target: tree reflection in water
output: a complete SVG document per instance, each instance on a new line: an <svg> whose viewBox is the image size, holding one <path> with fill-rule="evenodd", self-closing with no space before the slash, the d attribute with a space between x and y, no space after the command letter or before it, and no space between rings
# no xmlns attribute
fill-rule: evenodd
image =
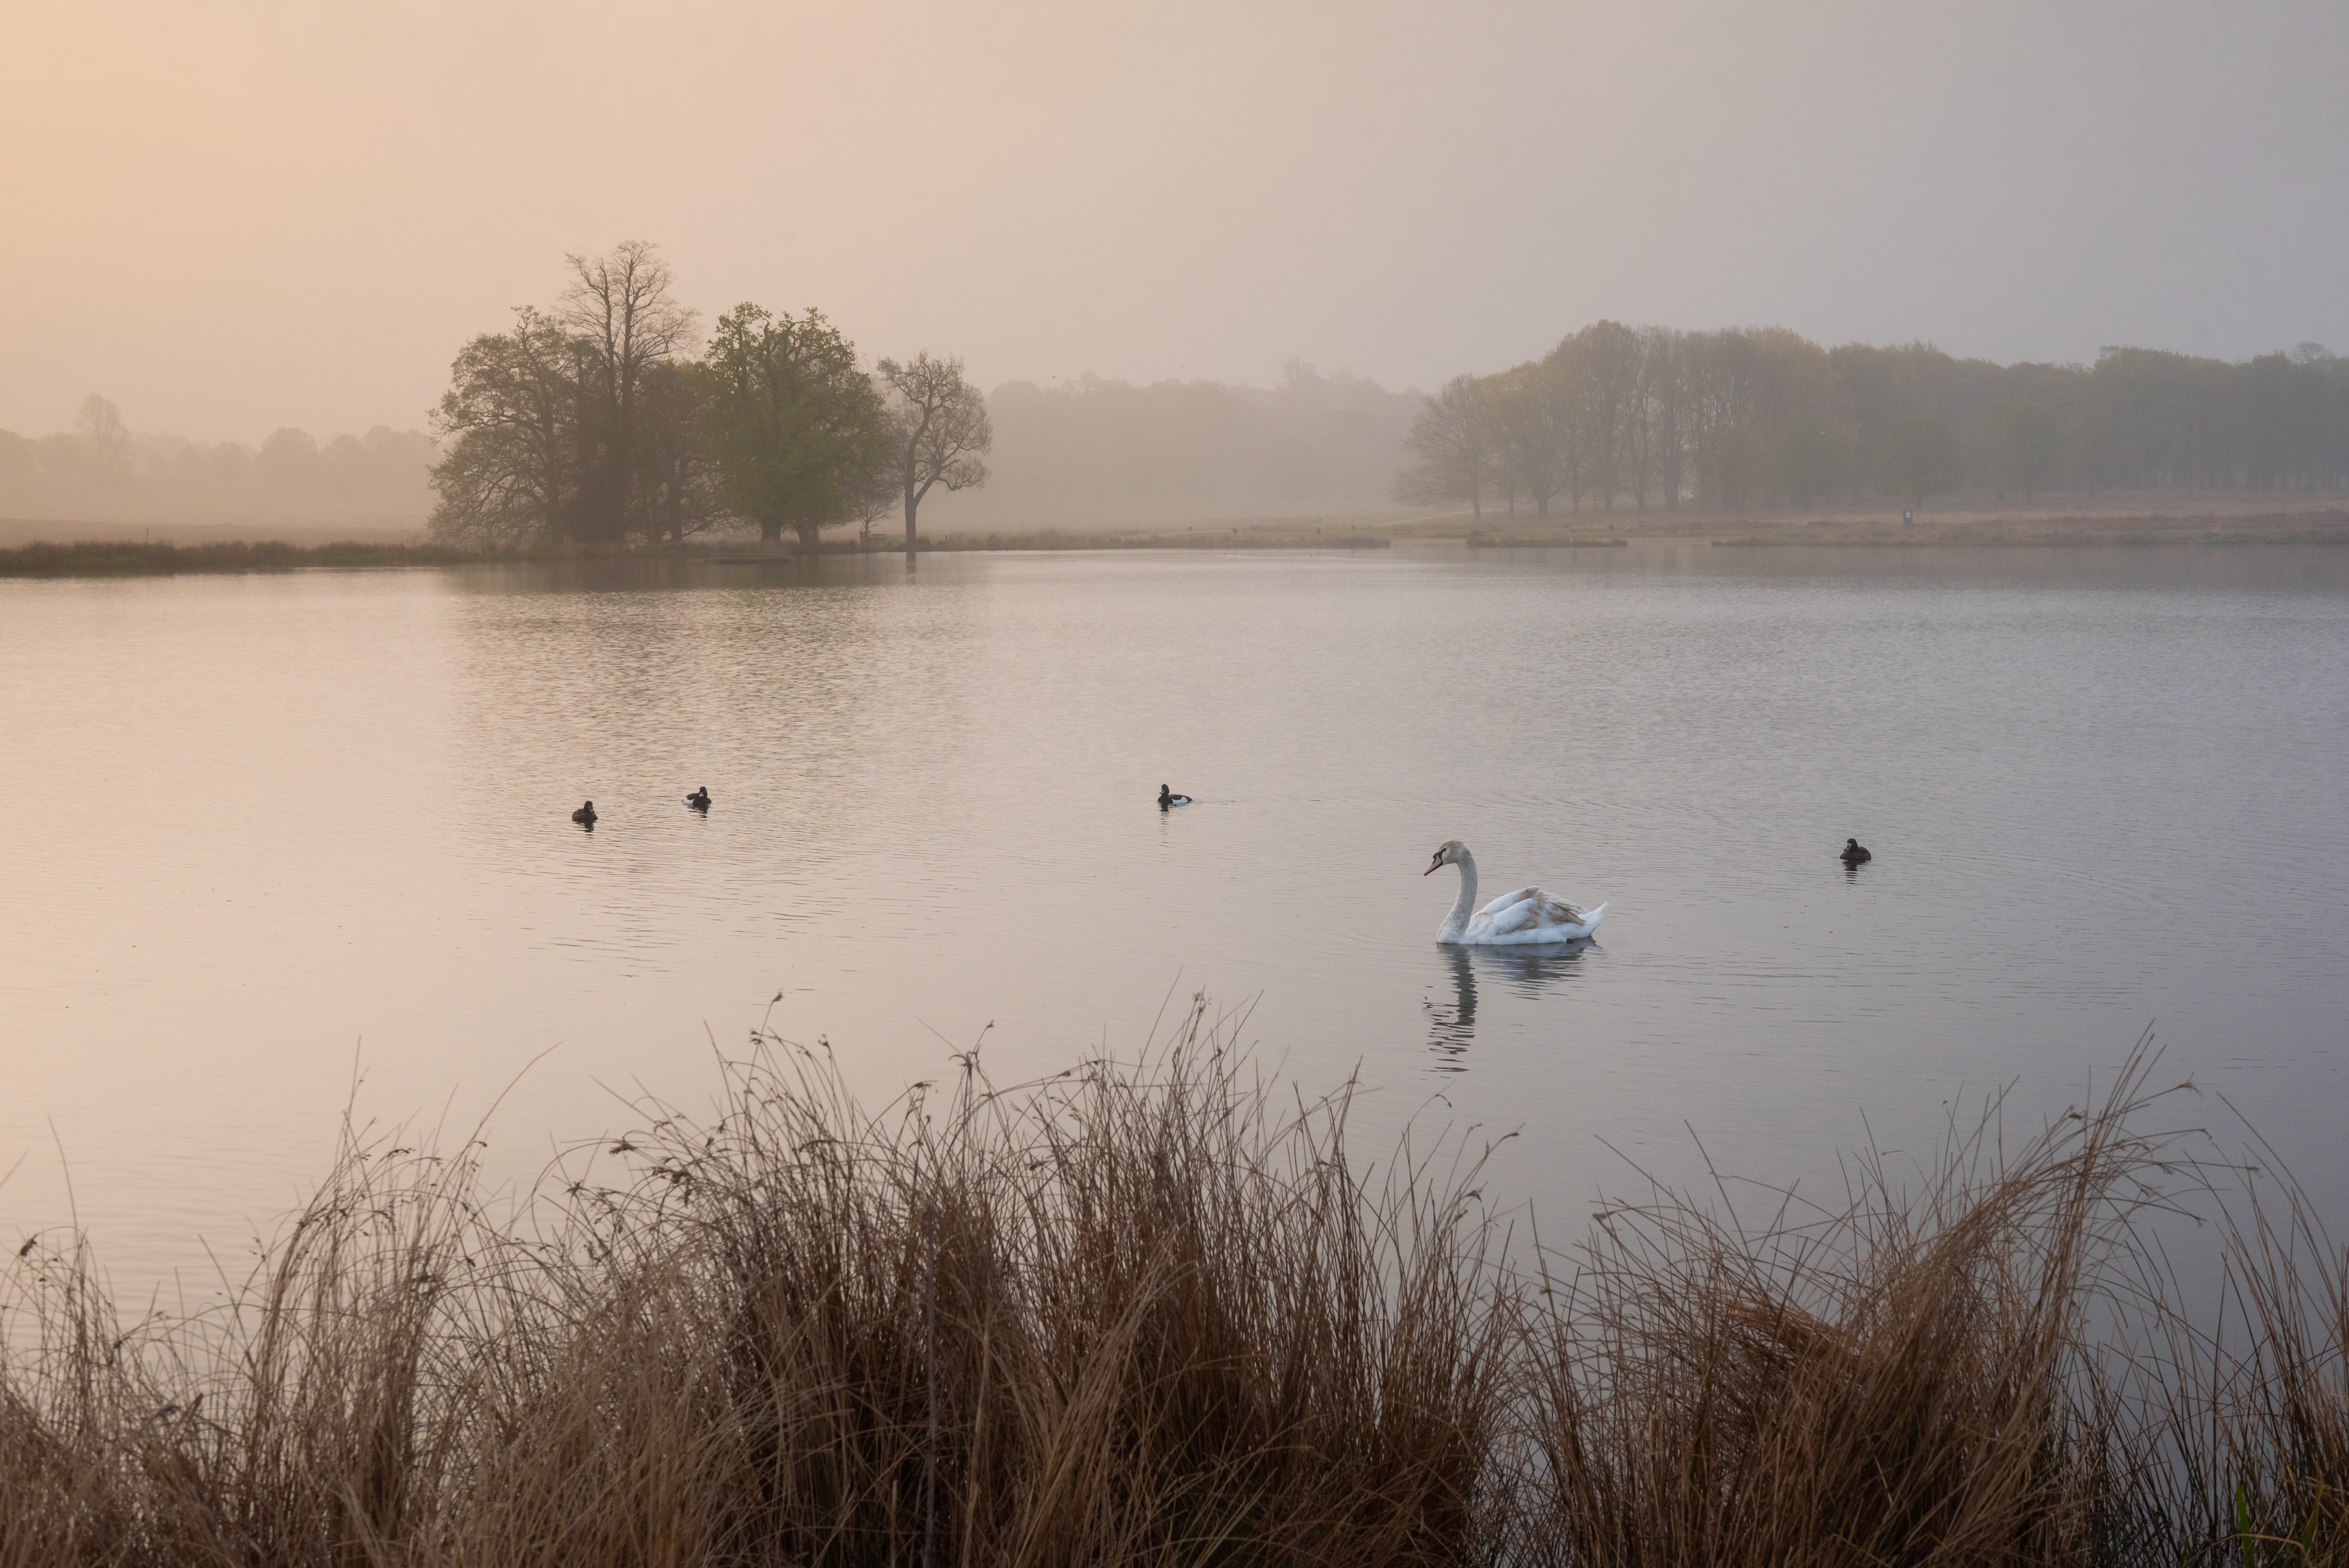
<svg viewBox="0 0 2349 1568"><path fill-rule="evenodd" d="M1474 1037L1480 976L1499 980L1516 994L1533 998L1577 973L1584 953L1595 944L1589 938L1557 944L1495 946L1443 945L1441 962L1453 985L1449 1003L1423 999L1429 1020L1429 1050L1437 1058L1431 1065L1435 1071L1466 1071L1465 1053Z"/></svg>

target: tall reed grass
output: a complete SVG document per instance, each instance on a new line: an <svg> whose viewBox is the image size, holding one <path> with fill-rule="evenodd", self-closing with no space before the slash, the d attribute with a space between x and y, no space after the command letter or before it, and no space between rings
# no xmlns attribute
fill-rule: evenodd
<svg viewBox="0 0 2349 1568"><path fill-rule="evenodd" d="M2142 1055L2110 1097L2006 1153L1990 1119L1912 1179L1863 1159L1831 1210L1776 1198L1749 1228L1737 1188L1607 1208L1574 1246L1542 1247L1526 1215L1487 1199L1489 1149L1452 1138L1361 1164L1348 1144L1350 1085L1319 1100L1263 1078L1200 1003L1163 1048L1012 1088L991 1085L974 1054L877 1113L859 1108L828 1055L761 1036L707 1117L668 1112L503 1206L484 1196L474 1148L416 1150L348 1132L334 1173L222 1309L133 1321L107 1300L79 1237L35 1237L9 1274L0 1398L0 1564L372 1564L1876 1563L2336 1563L2349 1539L2343 1258L2288 1188L2217 1207L2225 1312L2197 1323L2144 1221L2209 1200L2240 1173L2148 1131Z"/></svg>

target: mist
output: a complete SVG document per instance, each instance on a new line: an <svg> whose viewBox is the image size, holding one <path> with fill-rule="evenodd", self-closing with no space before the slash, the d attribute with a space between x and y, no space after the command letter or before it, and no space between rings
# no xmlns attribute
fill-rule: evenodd
<svg viewBox="0 0 2349 1568"><path fill-rule="evenodd" d="M1537 356L1588 321L1778 324L1820 343L1929 341L1960 357L2081 364L2117 343L2238 361L2306 341L2349 343L2337 267L2349 236L2349 97L2338 89L2349 18L2337 5L1989 5L1966 7L1492 5L1437 14L1401 5L1180 8L682 5L661 14L428 5L362 15L259 3L194 12L153 3L20 13L0 67L0 196L14 240L0 258L0 429L67 430L85 395L102 391L138 429L255 447L274 430L420 429L459 346L559 283L561 255L655 236L702 304L819 304L868 356L956 353L982 387L1098 378L1277 387L1292 357L1402 390Z"/></svg>
<svg viewBox="0 0 2349 1568"><path fill-rule="evenodd" d="M405 537L417 530L430 505L429 470L440 450L428 432L377 425L362 434L337 433L322 439L298 428L280 428L252 447L238 441L208 442L129 429L112 400L91 394L78 415L76 428L32 438L0 429L0 518L5 534L36 536L59 525L97 524L308 534L324 531L349 538Z"/></svg>

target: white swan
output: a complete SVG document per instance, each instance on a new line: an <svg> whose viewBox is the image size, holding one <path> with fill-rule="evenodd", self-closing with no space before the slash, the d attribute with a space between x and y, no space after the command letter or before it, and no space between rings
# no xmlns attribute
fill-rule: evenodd
<svg viewBox="0 0 2349 1568"><path fill-rule="evenodd" d="M1567 942L1588 936L1606 913L1605 903L1589 912L1545 893L1538 887L1525 887L1502 895L1477 910L1475 905L1477 885L1476 865L1465 844L1454 839L1439 847L1423 876L1449 863L1460 867L1461 884L1457 901L1439 931L1439 943L1464 944L1511 944Z"/></svg>

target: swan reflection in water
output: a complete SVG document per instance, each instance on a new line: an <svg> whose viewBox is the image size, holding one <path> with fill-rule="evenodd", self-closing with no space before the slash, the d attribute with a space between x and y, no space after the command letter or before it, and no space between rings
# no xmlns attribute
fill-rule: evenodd
<svg viewBox="0 0 2349 1568"><path fill-rule="evenodd" d="M1450 1001L1423 1000L1429 1021L1429 1049L1436 1057L1432 1070L1456 1072L1468 1070L1464 1056L1475 1034L1480 978L1503 985L1511 994L1538 998L1554 985L1577 975L1584 954L1597 944L1591 938L1551 944L1508 946L1466 946L1448 944L1439 947L1441 965L1452 988Z"/></svg>

